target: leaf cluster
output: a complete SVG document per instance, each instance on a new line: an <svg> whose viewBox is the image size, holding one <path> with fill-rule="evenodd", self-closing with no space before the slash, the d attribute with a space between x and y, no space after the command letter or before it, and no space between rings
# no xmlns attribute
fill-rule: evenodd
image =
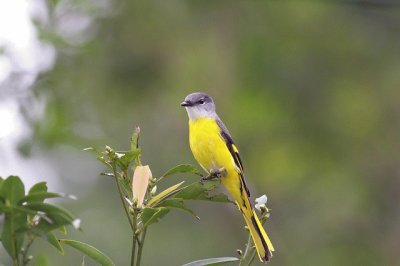
<svg viewBox="0 0 400 266"><path fill-rule="evenodd" d="M56 236L55 232L59 231L66 234L66 226L72 225L79 230L80 220L75 218L69 211L59 206L44 202L48 198L73 197L64 194L49 192L47 187L46 182L40 182L32 186L30 190L26 194L24 184L18 176L10 176L5 179L0 178L0 215L4 215L4 221L1 231L1 242L8 255L12 258L13 266L26 265L32 260L33 256L29 255L29 250L35 239L40 238L46 241L62 254L64 254L64 250L60 243L61 241ZM96 258L103 265L113 265L102 262L107 262L108 257L102 254ZM94 248L86 244L87 247L79 250L88 255ZM68 239L62 243L69 245Z"/></svg>

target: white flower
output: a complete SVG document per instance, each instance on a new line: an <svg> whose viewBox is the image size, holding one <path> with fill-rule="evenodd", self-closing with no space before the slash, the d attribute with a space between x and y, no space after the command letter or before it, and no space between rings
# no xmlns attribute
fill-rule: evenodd
<svg viewBox="0 0 400 266"><path fill-rule="evenodd" d="M76 219L72 221L72 224L75 229L80 229L81 219Z"/></svg>
<svg viewBox="0 0 400 266"><path fill-rule="evenodd" d="M262 210L260 209L267 209L266 205L267 201L267 197L265 194L260 197L255 199L256 205L255 203L255 208L260 211Z"/></svg>
<svg viewBox="0 0 400 266"><path fill-rule="evenodd" d="M120 158L124 156L124 154L122 153L115 152L115 156L116 154L117 158Z"/></svg>

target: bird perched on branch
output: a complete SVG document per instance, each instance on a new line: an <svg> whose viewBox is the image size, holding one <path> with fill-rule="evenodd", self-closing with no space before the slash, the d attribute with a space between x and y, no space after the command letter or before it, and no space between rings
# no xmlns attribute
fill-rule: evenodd
<svg viewBox="0 0 400 266"><path fill-rule="evenodd" d="M255 245L259 257L262 262L268 262L274 250L274 248L255 212L249 200L250 194L249 190L246 184L242 162L237 149L229 132L217 114L213 99L205 93L196 92L188 95L180 105L185 107L189 118L189 137L190 147L195 158L205 171L212 177L220 178L222 183L233 198L239 209L242 213Z"/></svg>

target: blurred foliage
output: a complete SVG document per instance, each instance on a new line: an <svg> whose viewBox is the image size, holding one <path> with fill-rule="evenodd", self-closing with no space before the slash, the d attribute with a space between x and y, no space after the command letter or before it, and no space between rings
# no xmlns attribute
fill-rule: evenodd
<svg viewBox="0 0 400 266"><path fill-rule="evenodd" d="M80 225L80 219L74 219L67 209L43 202L47 199L68 196L56 193L48 192L46 182L39 182L33 186L25 196L25 185L18 176L10 176L5 179L0 178L0 215L4 215L4 222L1 227L1 236L0 241L12 261L12 266L22 266L29 265L33 260L36 265L46 265L39 256L38 261L31 253L30 249L34 241L41 238L46 241L56 249L59 253L64 254L64 251L60 243L67 244L73 246L102 265L112 266L114 265L107 256L95 248L87 244L73 240L63 239L58 239L57 232L67 233L66 226L71 225L78 229Z"/></svg>
<svg viewBox="0 0 400 266"><path fill-rule="evenodd" d="M189 92L204 91L213 96L220 115L230 130L241 152L253 199L264 192L268 195L272 214L267 230L277 250L272 261L277 265L395 265L400 263L399 240L400 207L399 202L400 114L400 7L393 1L119 1L82 1L56 0L50 12L53 23L41 27L43 39L57 47L58 58L53 70L43 75L35 84L35 93L38 98L44 95L48 102L44 117L34 122L35 136L29 141L32 147L46 147L64 155L59 172L66 185L78 190L85 177L97 174L94 169L86 166L89 156L76 160L80 148L97 145L105 139L114 146L122 146L135 124L140 124L144 132L142 143L147 148L143 156L156 173L178 162L194 163L188 147L186 115L178 105ZM145 265L165 264L164 258L171 258L167 265L180 265L195 258L227 255L244 241L245 235L239 231L242 221L233 208L198 205L201 221L195 225L179 214L166 218L164 226L155 225L149 237L157 256L144 249ZM117 265L127 265L123 258L131 247L124 239L122 211L115 209L116 194L107 187L111 184L101 179L89 189L79 192L86 202L72 208L87 220L104 220L105 224L86 228L88 242L95 243L108 254L116 254L113 259ZM67 20L68 16L89 17L91 22L81 33L71 36L56 27ZM97 233L106 227L114 229L114 238L105 238ZM186 230L192 231L198 241L187 245ZM79 176L70 173L69 159L81 170ZM62 149L66 144L75 147L74 151Z"/></svg>

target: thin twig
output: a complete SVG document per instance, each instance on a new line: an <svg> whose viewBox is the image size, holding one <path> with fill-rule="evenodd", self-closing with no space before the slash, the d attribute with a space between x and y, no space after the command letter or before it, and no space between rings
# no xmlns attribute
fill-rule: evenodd
<svg viewBox="0 0 400 266"><path fill-rule="evenodd" d="M22 253L22 265L27 265L29 262L29 260L27 256L28 256L28 252L30 248L33 243L34 239L34 237L30 237L30 238Z"/></svg>
<svg viewBox="0 0 400 266"><path fill-rule="evenodd" d="M241 259L239 264L240 266L245 265L250 265L249 263L245 264L248 260L249 261L248 257L250 252L251 252L253 248L252 246L253 242L252 239L250 232L249 233L248 241L247 242L245 251Z"/></svg>
<svg viewBox="0 0 400 266"><path fill-rule="evenodd" d="M136 231L135 227L132 222L130 218L129 212L127 206L126 206L122 190L121 186L118 179L116 170L115 169L115 163L113 164L113 168L114 176L116 181L119 194L121 201L122 204L127 217L133 233Z"/></svg>
<svg viewBox="0 0 400 266"><path fill-rule="evenodd" d="M135 264L135 259L136 245L137 239L136 241L136 236L133 232L132 239L132 245L131 260L131 266L134 266Z"/></svg>
<svg viewBox="0 0 400 266"><path fill-rule="evenodd" d="M136 266L140 266L141 262L142 253L145 239L146 234L147 230L147 226L143 231L142 235L141 233L140 243L139 241L138 255L136 263Z"/></svg>

